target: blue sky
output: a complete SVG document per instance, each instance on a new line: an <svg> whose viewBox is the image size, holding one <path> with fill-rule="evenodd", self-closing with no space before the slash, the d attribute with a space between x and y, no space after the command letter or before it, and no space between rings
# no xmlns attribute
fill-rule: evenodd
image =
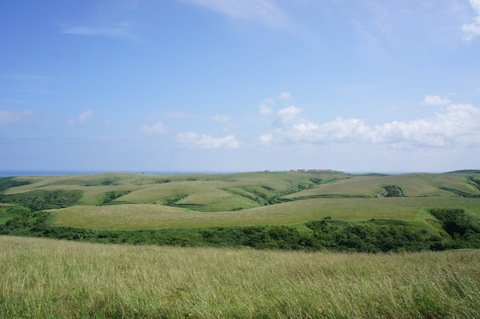
<svg viewBox="0 0 480 319"><path fill-rule="evenodd" d="M4 0L0 5L0 170L177 171L234 171L285 170L299 168L326 168L345 171L413 171L436 172L480 167L480 0L355 0L94 0L72 1L48 0Z"/></svg>

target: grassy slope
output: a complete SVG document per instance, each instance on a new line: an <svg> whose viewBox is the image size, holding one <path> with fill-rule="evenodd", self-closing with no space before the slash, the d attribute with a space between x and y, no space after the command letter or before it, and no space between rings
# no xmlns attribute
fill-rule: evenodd
<svg viewBox="0 0 480 319"><path fill-rule="evenodd" d="M379 196L383 191L382 186L387 185L396 185L404 190L405 196L412 197L454 197L455 195L450 192L440 189L440 187L449 187L473 194L480 194L480 190L468 182L467 177L463 174L408 174L385 176L357 176L351 179L341 181L322 185L316 188L293 194L286 197L292 199L305 197L326 196L359 196L372 197Z"/></svg>
<svg viewBox="0 0 480 319"><path fill-rule="evenodd" d="M329 216L342 220L362 220L374 218L399 219L411 220L424 218L426 213L423 211L428 208L440 208L463 207L480 216L480 206L479 199L461 198L389 198L367 199L358 198L348 199L327 198L325 199L312 199L259 207L242 211L226 212L197 212L179 208L145 204L110 206L78 206L57 210L55 225L83 228L106 229L146 229L169 228L254 225L274 225L297 224L312 220L317 220Z"/></svg>
<svg viewBox="0 0 480 319"><path fill-rule="evenodd" d="M0 317L5 318L321 318L480 318L480 255L479 251L454 251L438 253L390 254L383 255L330 253L310 253L223 249L103 245L1 236L0 241L0 273L7 274L0 282Z"/></svg>
<svg viewBox="0 0 480 319"><path fill-rule="evenodd" d="M424 212L426 208L464 208L480 216L480 198L458 198L455 193L439 188L446 187L476 196L480 195L479 185L468 179L480 180L479 172L459 172L444 174L411 174L384 176L356 176L338 172L322 173L280 173L248 173L204 175L164 175L112 174L42 177L20 177L18 181L28 181L32 184L7 189L6 194L24 193L33 190L81 190L84 194L78 206L56 210L55 225L103 229L141 229L271 224L296 224L331 216L336 219L351 220L378 218L391 218L408 220L432 218ZM385 185L397 185L403 192L406 198L383 198ZM130 193L110 201L111 206L93 206L101 204L106 192L121 191ZM284 199L293 201L268 205Z"/></svg>

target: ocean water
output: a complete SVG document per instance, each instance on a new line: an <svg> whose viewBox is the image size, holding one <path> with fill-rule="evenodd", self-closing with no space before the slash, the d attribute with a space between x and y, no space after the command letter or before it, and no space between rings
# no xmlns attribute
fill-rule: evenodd
<svg viewBox="0 0 480 319"><path fill-rule="evenodd" d="M76 171L45 171L27 170L23 171L14 170L10 171L0 171L0 177L26 176L60 176L64 175L85 174L91 174L100 173L102 172Z"/></svg>
<svg viewBox="0 0 480 319"><path fill-rule="evenodd" d="M53 171L31 170L15 170L7 171L9 170L1 171L0 169L0 177L6 177L29 176L54 176L77 175L95 174L110 173L122 173L145 174L172 175L181 174L219 174L236 173L232 172L192 171Z"/></svg>

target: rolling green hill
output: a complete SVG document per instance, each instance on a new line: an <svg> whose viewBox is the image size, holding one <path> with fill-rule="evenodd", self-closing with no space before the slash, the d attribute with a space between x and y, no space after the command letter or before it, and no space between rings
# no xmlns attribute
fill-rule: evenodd
<svg viewBox="0 0 480 319"><path fill-rule="evenodd" d="M356 175L339 172L268 172L221 174L153 175L115 173L86 175L21 177L0 179L0 229L3 233L44 236L58 236L59 232L68 238L111 237L112 233L120 231L133 232L183 230L186 244L210 245L209 239L189 241L187 228L198 234L208 228L226 227L230 233L236 227L260 227L266 233L274 226L283 227L289 231L299 232L301 238L310 238L316 231L307 223L325 220L335 226L335 231L351 233L347 226L382 220L399 231L395 221L407 222L410 228L421 227L423 232L440 236L432 242L442 241L448 235L444 221L431 212L439 209L457 213L456 222L463 218L474 226L455 235L476 242L477 220L480 220L480 171L466 170L440 174L417 173L394 175L373 174L365 175ZM308 246L303 239L299 239L291 245ZM98 235L86 235L83 230L93 232ZM266 242L276 239L268 234ZM313 243L316 248L329 246ZM159 239L151 243L165 243ZM42 219L42 223L33 220Z"/></svg>

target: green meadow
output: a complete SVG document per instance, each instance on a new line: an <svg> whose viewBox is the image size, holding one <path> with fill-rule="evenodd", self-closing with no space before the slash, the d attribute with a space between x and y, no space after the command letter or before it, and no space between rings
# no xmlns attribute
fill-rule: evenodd
<svg viewBox="0 0 480 319"><path fill-rule="evenodd" d="M480 173L474 169L440 174L411 173L395 175L373 174L356 175L333 171L311 172L263 172L220 174L176 174L168 175L122 174L118 173L83 175L14 177L0 179L0 230L1 234L76 240L92 242L111 243L227 247L248 247L266 249L287 249L313 251L321 250L371 252L439 250L466 248L480 248Z"/></svg>
<svg viewBox="0 0 480 319"><path fill-rule="evenodd" d="M254 318L480 318L480 254L478 250L397 254L332 253L324 252L309 253L288 251L263 251L248 249L203 248L114 245L104 245L43 239L0 236L0 271L3 275L0 284L0 318Z"/></svg>
<svg viewBox="0 0 480 319"><path fill-rule="evenodd" d="M322 198L320 199L309 199L264 206L238 211L202 212L168 206L149 204L129 204L102 206L78 206L55 210L56 215L54 225L60 226L82 228L135 230L144 229L173 228L218 227L252 225L284 225L299 224L309 221L322 219L329 216L339 220L366 220L374 218L381 219L422 220L426 215L426 210L430 208L444 208L459 207L467 209L471 212L480 215L479 199L461 198L386 198L373 199L355 198L346 200L342 198Z"/></svg>
<svg viewBox="0 0 480 319"><path fill-rule="evenodd" d="M0 318L480 318L480 172L471 170L440 174L356 175L339 172L268 172L225 174L159 175L129 174L107 174L0 178L0 271L3 275L0 284Z"/></svg>
<svg viewBox="0 0 480 319"><path fill-rule="evenodd" d="M334 171L318 172L263 172L220 174L189 174L155 175L115 173L84 175L16 177L0 179L0 230L2 234L67 239L93 242L195 246L246 247L276 249L355 251L375 252L382 251L414 251L480 247L480 171L465 170L441 174L416 173L395 175L371 174L357 175Z"/></svg>

